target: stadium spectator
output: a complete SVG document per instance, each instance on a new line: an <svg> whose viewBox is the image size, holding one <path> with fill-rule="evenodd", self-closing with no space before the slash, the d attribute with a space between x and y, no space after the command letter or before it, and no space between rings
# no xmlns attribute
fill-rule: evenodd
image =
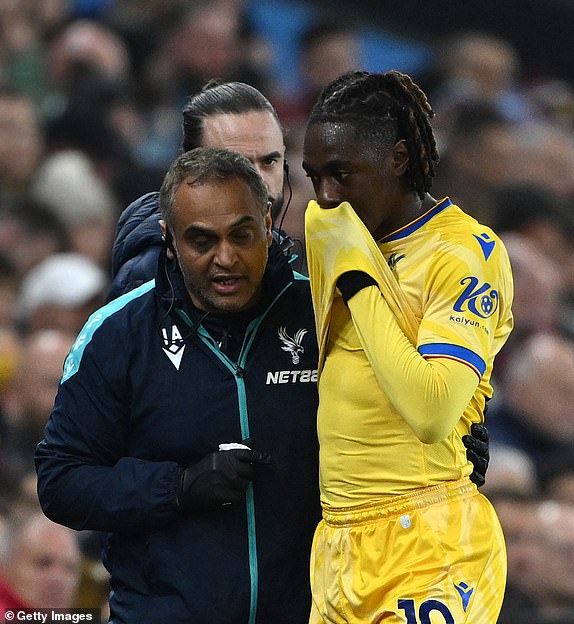
<svg viewBox="0 0 574 624"><path fill-rule="evenodd" d="M16 515L9 518L2 530L0 558L0 607L3 613L5 608L44 608L67 609L73 607L80 576L81 555L78 543L78 536L74 531L50 521L37 509L36 511L22 516Z"/></svg>
<svg viewBox="0 0 574 624"><path fill-rule="evenodd" d="M21 283L16 311L18 324L21 330L26 333L40 329L58 329L76 334L81 328L88 318L103 302L108 285L108 279L104 270L90 259L80 254L72 253L62 253L48 257L27 273Z"/></svg>

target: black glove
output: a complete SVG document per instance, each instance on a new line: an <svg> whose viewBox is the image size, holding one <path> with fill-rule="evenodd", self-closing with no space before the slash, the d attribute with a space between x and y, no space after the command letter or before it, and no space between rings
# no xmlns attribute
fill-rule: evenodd
<svg viewBox="0 0 574 624"><path fill-rule="evenodd" d="M470 435L463 435L462 440L467 450L466 451L467 458L473 463L474 469L470 476L471 481L479 487L485 484L485 475L488 467L489 459L489 437L487 428L483 425L475 423L471 425Z"/></svg>
<svg viewBox="0 0 574 624"><path fill-rule="evenodd" d="M345 303L360 290L368 286L377 285L377 282L368 274L362 271L356 270L344 272L337 280L337 287L341 293L343 299Z"/></svg>
<svg viewBox="0 0 574 624"><path fill-rule="evenodd" d="M271 461L268 453L246 449L234 449L225 451L218 451L211 453L195 464L181 471L177 496L178 507L183 511L202 510L212 510L220 508L225 505L241 502L244 498L249 482L255 477L255 464L267 464Z"/></svg>

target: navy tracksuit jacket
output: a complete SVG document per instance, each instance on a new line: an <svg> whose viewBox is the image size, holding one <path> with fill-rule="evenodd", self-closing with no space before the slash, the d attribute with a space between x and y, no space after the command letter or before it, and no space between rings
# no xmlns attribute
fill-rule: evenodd
<svg viewBox="0 0 574 624"><path fill-rule="evenodd" d="M308 280L292 272L285 255L273 244L265 277L263 302L244 323L245 334L229 358L207 330L209 317L203 323L187 297L178 269L161 254L156 278L110 302L90 317L68 356L52 415L36 454L40 502L49 518L74 528L104 532L103 560L111 575L111 622L141 624L304 624L310 609L308 563L313 533L320 516L316 427L317 390L316 385L317 348ZM176 486L181 469L218 449L219 443L240 441L248 437L253 448L271 453L272 465L259 467L244 504L225 507L218 511L183 514L176 507Z"/></svg>

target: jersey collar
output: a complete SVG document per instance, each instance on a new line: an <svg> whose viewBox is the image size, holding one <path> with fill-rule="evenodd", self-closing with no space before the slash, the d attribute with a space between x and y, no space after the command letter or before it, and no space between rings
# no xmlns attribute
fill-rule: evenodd
<svg viewBox="0 0 574 624"><path fill-rule="evenodd" d="M448 207L452 205L452 201L447 197L418 217L413 221L392 233L387 235L379 240L380 243L385 243L390 242L404 238L408 236L420 228L436 215Z"/></svg>

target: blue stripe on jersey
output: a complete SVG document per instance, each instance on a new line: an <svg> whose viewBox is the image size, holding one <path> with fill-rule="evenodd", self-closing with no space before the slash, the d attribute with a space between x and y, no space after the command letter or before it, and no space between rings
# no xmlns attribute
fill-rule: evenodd
<svg viewBox="0 0 574 624"><path fill-rule="evenodd" d="M424 356L448 356L465 362L478 371L481 376L486 372L486 364L484 360L475 353L467 348L447 343L432 343L419 346L418 349L419 353Z"/></svg>
<svg viewBox="0 0 574 624"><path fill-rule="evenodd" d="M106 319L124 307L131 301L143 295L155 287L155 280L152 279L133 290L123 295L112 301L92 314L89 318L76 339L64 363L64 371L60 383L63 383L78 371L85 347L91 340L95 332L102 324Z"/></svg>
<svg viewBox="0 0 574 624"><path fill-rule="evenodd" d="M446 198L435 206L412 222L395 232L379 240L384 243L404 238L409 235L421 227L437 214L452 204L450 199Z"/></svg>

